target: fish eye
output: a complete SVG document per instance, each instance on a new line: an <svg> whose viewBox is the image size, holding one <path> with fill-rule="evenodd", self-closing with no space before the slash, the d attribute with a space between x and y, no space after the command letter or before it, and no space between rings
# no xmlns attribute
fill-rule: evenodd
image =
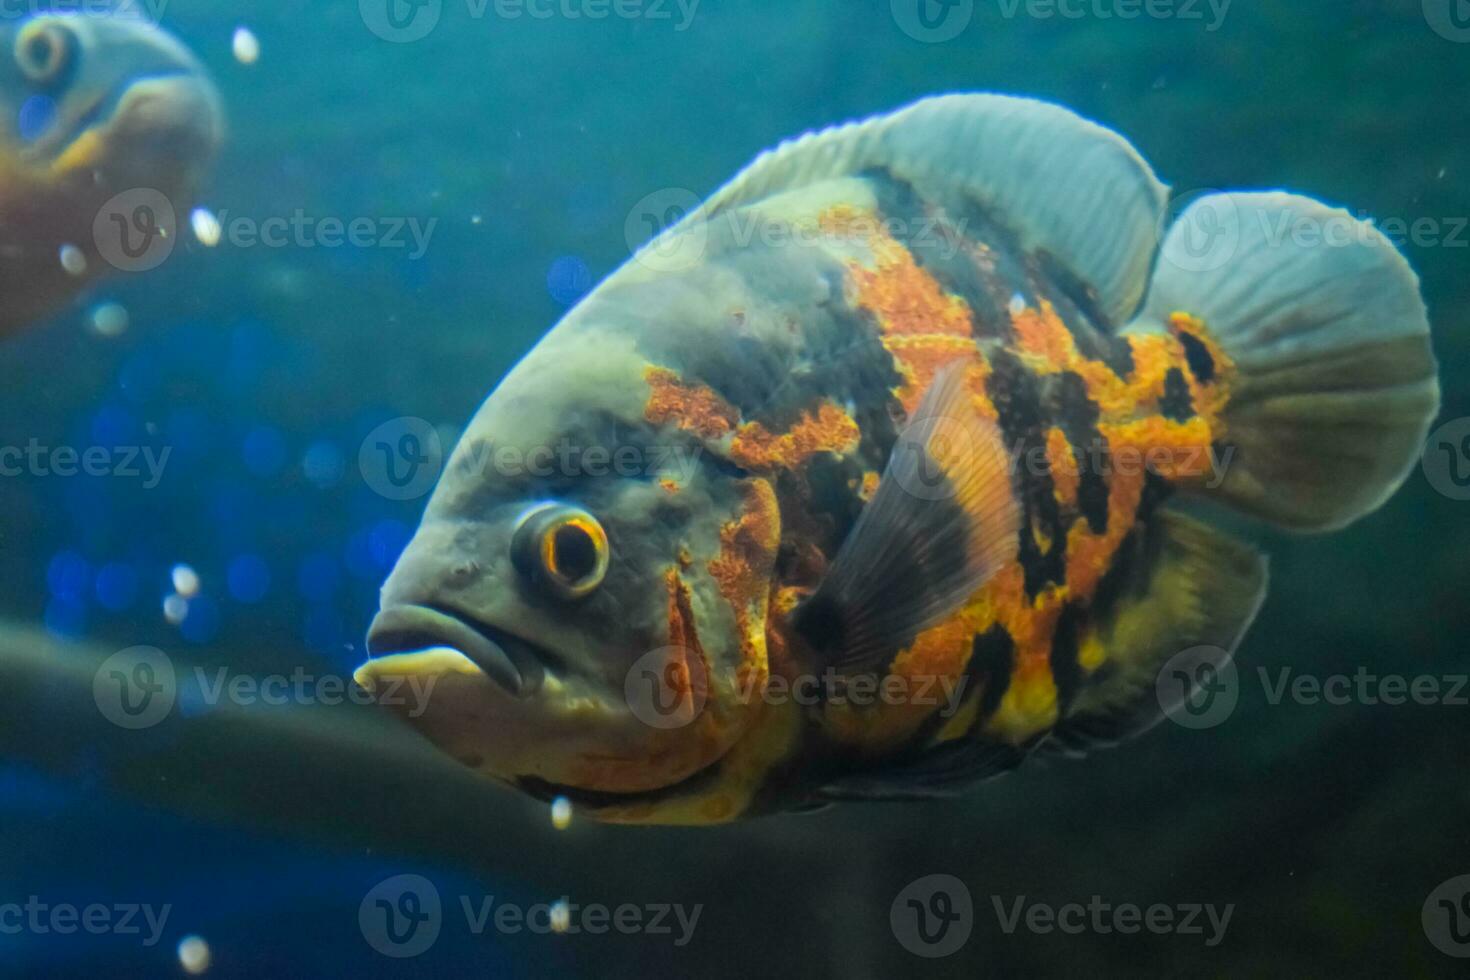
<svg viewBox="0 0 1470 980"><path fill-rule="evenodd" d="M601 524L589 513L578 508L548 503L535 508L523 515L514 533L512 547L514 565L529 579L548 588L563 599L578 599L587 596L601 584L607 573L610 557L607 536Z"/></svg>
<svg viewBox="0 0 1470 980"><path fill-rule="evenodd" d="M35 23L24 28L17 38L14 55L17 64L26 80L38 85L52 85L62 78L71 65L76 46L76 38L69 29L54 23Z"/></svg>

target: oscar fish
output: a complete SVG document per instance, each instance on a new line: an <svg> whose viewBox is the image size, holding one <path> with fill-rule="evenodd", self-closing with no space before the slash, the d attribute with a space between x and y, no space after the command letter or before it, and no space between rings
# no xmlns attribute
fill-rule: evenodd
<svg viewBox="0 0 1470 980"><path fill-rule="evenodd" d="M110 268L98 242L99 215L114 198L126 206L125 218L161 194L178 214L187 214L224 138L223 112L217 89L196 57L172 35L142 20L115 13L73 14L57 13L0 21L0 337L55 313ZM173 221L149 211L165 234L176 231ZM59 257L68 250L75 256L70 269Z"/></svg>
<svg viewBox="0 0 1470 980"><path fill-rule="evenodd" d="M1438 404L1437 370L1416 274L1381 233L1345 212L1288 192L1206 194L1166 223L1170 192L1123 137L1053 104L997 95L959 93L789 142L766 154L600 284L504 378L467 427L382 595L358 681L368 688L433 680L431 696L402 713L445 753L489 777L546 800L562 795L598 820L699 825L850 800L933 798L959 792L1040 752L1080 753L1146 732L1231 658L1264 597L1267 562L1255 548L1200 516L1205 501L1299 532L1337 529L1377 509L1411 469ZM1157 683L1182 668L1188 684Z"/></svg>

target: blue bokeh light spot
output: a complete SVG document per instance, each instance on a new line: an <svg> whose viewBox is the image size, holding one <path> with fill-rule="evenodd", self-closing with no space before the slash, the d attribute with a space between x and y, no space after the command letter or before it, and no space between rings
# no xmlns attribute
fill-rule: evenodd
<svg viewBox="0 0 1470 980"><path fill-rule="evenodd" d="M39 139L52 125L57 115L58 109L56 102L51 98L43 94L36 94L27 98L21 105L18 116L17 131L22 140L29 143Z"/></svg>
<svg viewBox="0 0 1470 980"><path fill-rule="evenodd" d="M263 600L269 591L271 579L268 566L264 559L255 554L243 554L237 556L230 561L227 571L227 581L230 594L235 601L245 604L253 604Z"/></svg>
<svg viewBox="0 0 1470 980"><path fill-rule="evenodd" d="M552 261L547 274L547 288L553 299L565 306L571 306L583 297L591 288L592 280L590 269L581 258L574 256L562 256Z"/></svg>
<svg viewBox="0 0 1470 980"><path fill-rule="evenodd" d="M215 601L208 596L200 595L189 600L187 612L179 628L183 637L191 643L200 644L208 643L217 634L220 623L219 607Z"/></svg>
<svg viewBox="0 0 1470 980"><path fill-rule="evenodd" d="M58 596L52 599L46 606L43 617L45 627L52 634L60 638L69 639L81 637L86 631L86 608L82 602L74 598Z"/></svg>
<svg viewBox="0 0 1470 980"><path fill-rule="evenodd" d="M319 489L328 489L338 484L345 473L345 461L342 450L333 442L323 439L310 444L304 455L302 465L304 474L307 480Z"/></svg>
<svg viewBox="0 0 1470 980"><path fill-rule="evenodd" d="M54 597L81 601L91 585L92 574L90 564L80 555L73 551L62 551L54 556L48 565L47 574L47 582L49 590Z"/></svg>
<svg viewBox="0 0 1470 980"><path fill-rule="evenodd" d="M175 454L191 459L205 458L210 448L212 427L209 418L200 409L187 407L177 409L169 415L164 425L164 432L168 443L173 449Z"/></svg>
<svg viewBox="0 0 1470 980"><path fill-rule="evenodd" d="M134 445L138 444L139 424L135 416L120 405L105 405L93 416L91 426L91 436L95 445L106 447L116 447Z"/></svg>
<svg viewBox="0 0 1470 980"><path fill-rule="evenodd" d="M325 602L334 598L341 586L341 572L338 562L333 555L323 552L314 552L302 558L298 570L297 585L298 591L303 598L313 602Z"/></svg>
<svg viewBox="0 0 1470 980"><path fill-rule="evenodd" d="M140 351L128 359L121 367L118 374L118 385L123 394L132 404L139 405L147 403L156 396L162 382L162 371L157 359L148 352Z"/></svg>
<svg viewBox="0 0 1470 980"><path fill-rule="evenodd" d="M374 557L370 530L364 529L354 533L349 537L344 552L344 558L347 569L352 576L359 579L376 580L380 579L380 569Z"/></svg>
<svg viewBox="0 0 1470 980"><path fill-rule="evenodd" d="M391 518L377 523L369 533L369 545L373 563L379 572L386 572L391 570L406 547L412 536L412 530L402 522Z"/></svg>
<svg viewBox="0 0 1470 980"><path fill-rule="evenodd" d="M342 617L336 609L329 605L316 605L308 612L303 629L303 640L314 651L327 654L339 652L344 640L345 632Z"/></svg>
<svg viewBox="0 0 1470 980"><path fill-rule="evenodd" d="M287 446L284 438L278 430L269 426L256 426L245 436L242 449L245 466L252 475L261 479L266 479L276 476L285 466L287 459Z"/></svg>
<svg viewBox="0 0 1470 980"><path fill-rule="evenodd" d="M98 603L108 610L114 612L122 612L132 607L138 599L140 590L140 576L133 566L120 562L110 562L102 567L97 574L95 584L95 592Z"/></svg>

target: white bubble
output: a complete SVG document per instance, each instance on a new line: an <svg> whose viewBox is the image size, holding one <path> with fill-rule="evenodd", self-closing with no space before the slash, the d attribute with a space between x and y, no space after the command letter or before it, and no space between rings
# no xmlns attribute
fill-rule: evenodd
<svg viewBox="0 0 1470 980"><path fill-rule="evenodd" d="M180 964L186 973L193 975L199 975L204 973L209 969L211 962L211 952L207 943L203 938L196 935L190 935L181 940L178 946L177 953Z"/></svg>
<svg viewBox="0 0 1470 980"><path fill-rule="evenodd" d="M570 908L568 900L563 897L550 907L550 922L552 930L557 933L565 933L570 925Z"/></svg>
<svg viewBox="0 0 1470 980"><path fill-rule="evenodd" d="M197 572L189 565L181 563L173 568L171 574L172 583L176 593L186 599L194 597L199 591L201 583Z"/></svg>
<svg viewBox="0 0 1470 980"><path fill-rule="evenodd" d="M192 230L197 240L205 247L212 248L219 244L222 233L222 228L219 220L212 212L205 208L200 207L193 210L190 217Z"/></svg>
<svg viewBox="0 0 1470 980"><path fill-rule="evenodd" d="M90 314L90 324L93 332L100 336L110 338L119 336L126 332L130 324L130 318L127 309L116 302L107 302L94 307Z"/></svg>
<svg viewBox="0 0 1470 980"><path fill-rule="evenodd" d="M1025 298L1021 293L1017 292L1012 297L1009 302L1009 311L1012 316L1019 316L1026 310L1027 306Z"/></svg>
<svg viewBox="0 0 1470 980"><path fill-rule="evenodd" d="M68 274L80 277L86 273L88 265L87 258L80 248L70 244L61 246L59 253L59 260L62 267Z"/></svg>
<svg viewBox="0 0 1470 980"><path fill-rule="evenodd" d="M171 594L164 599L163 610L165 619L170 625L177 626L181 624L187 616L188 610L188 600L177 594Z"/></svg>
<svg viewBox="0 0 1470 980"><path fill-rule="evenodd" d="M233 54L238 62L243 65L254 65L258 60L261 52L259 40L249 28L240 25L234 32L232 43Z"/></svg>
<svg viewBox="0 0 1470 980"><path fill-rule="evenodd" d="M570 800L562 795L554 799L551 806L551 818L554 829L565 830L570 826L573 816L573 809Z"/></svg>

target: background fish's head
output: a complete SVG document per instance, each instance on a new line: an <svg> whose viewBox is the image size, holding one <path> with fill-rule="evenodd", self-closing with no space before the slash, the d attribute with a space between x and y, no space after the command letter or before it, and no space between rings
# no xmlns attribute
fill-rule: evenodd
<svg viewBox="0 0 1470 980"><path fill-rule="evenodd" d="M171 198L191 194L212 162L225 130L220 100L212 81L192 53L172 36L142 20L123 16L41 15L0 27L0 153L5 170L18 170L38 181L62 183L82 175L116 193L139 186L154 189Z"/></svg>
<svg viewBox="0 0 1470 980"><path fill-rule="evenodd" d="M748 730L755 714L752 686L763 683L765 604L780 531L770 487L742 475L688 432L647 421L650 364L635 338L596 319L555 331L513 371L472 422L450 460L416 534L386 584L359 679L457 760L542 797L564 794L588 808L654 808L717 782L717 765ZM418 683L424 698L391 698L390 683Z"/></svg>
<svg viewBox="0 0 1470 980"><path fill-rule="evenodd" d="M15 309L12 297L0 317L0 328L43 314L108 266L94 227L109 201L120 200L125 217L141 205L164 211L158 200L166 199L175 215L153 214L149 221L164 228L187 214L225 135L220 97L204 68L181 42L143 20L121 16L56 14L0 23L0 252L8 280L28 282L26 310ZM87 276L58 268L57 251L68 244L86 256Z"/></svg>

